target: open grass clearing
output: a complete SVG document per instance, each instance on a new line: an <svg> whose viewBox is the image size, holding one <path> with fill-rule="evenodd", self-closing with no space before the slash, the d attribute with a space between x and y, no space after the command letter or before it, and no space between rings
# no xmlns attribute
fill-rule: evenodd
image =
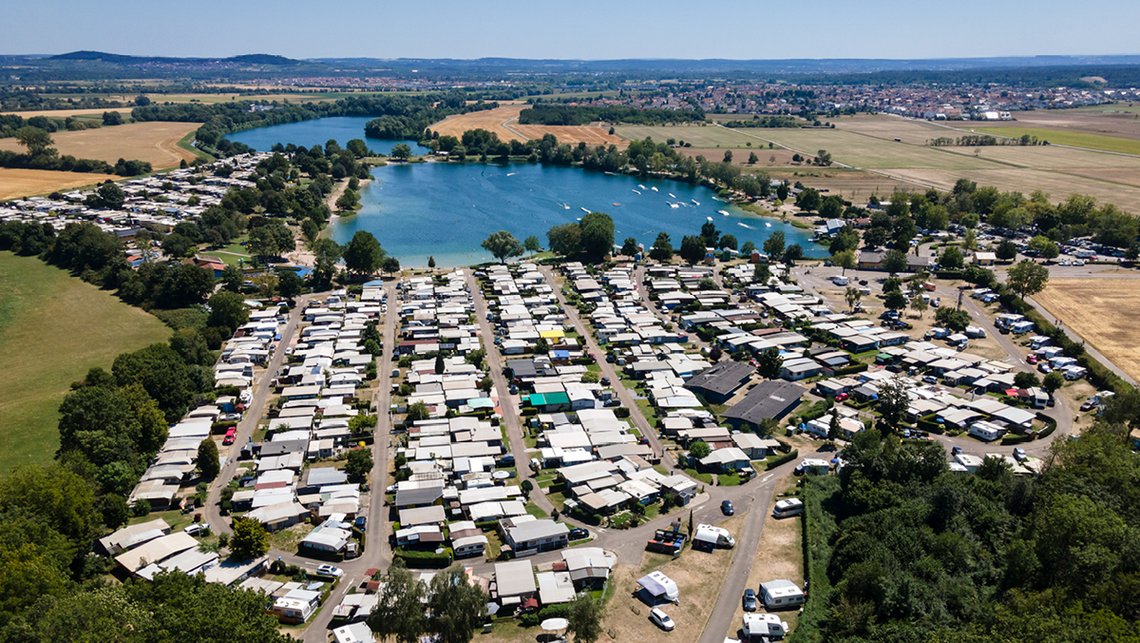
<svg viewBox="0 0 1140 643"><path fill-rule="evenodd" d="M1065 145L1130 154L1140 154L1140 139L1122 137L1075 130L1067 130L1036 127L980 127L977 131L996 135L1016 138L1025 135L1033 136L1042 141L1048 141L1053 144Z"/></svg>
<svg viewBox="0 0 1140 643"><path fill-rule="evenodd" d="M193 160L197 155L179 146L179 141L199 127L198 123L162 122L143 122L79 131L52 133L53 145L61 155L69 155L84 159L98 159L113 164L119 159L148 161L156 169L176 167L182 160ZM23 152L23 148L12 138L0 139L0 149Z"/></svg>
<svg viewBox="0 0 1140 643"><path fill-rule="evenodd" d="M12 168L0 168L0 201L73 189L97 184L107 180L115 180L122 178L113 175L47 170Z"/></svg>
<svg viewBox="0 0 1140 643"><path fill-rule="evenodd" d="M611 641L634 641L657 640L664 636L676 641L696 641L704 629L719 594L717 590L721 585L732 558L732 550L719 549L708 553L686 549L679 558L646 553L640 568L627 565L618 565L613 572L614 597L607 606L602 628ZM633 594L637 588L637 579L655 569L659 569L677 583L680 597L679 605L664 604L660 607L675 620L676 628L672 633L665 634L648 620L650 607ZM721 525L733 533L738 533L742 521L740 517L735 517Z"/></svg>
<svg viewBox="0 0 1140 643"><path fill-rule="evenodd" d="M0 252L0 349L5 365L0 374L0 435L4 436L5 447L0 453L0 473L22 464L49 462L58 447L58 407L72 382L81 379L90 368L97 366L109 369L117 354L167 340L171 331L155 317L121 302L113 296L33 257L20 257L8 252Z"/></svg>
<svg viewBox="0 0 1140 643"><path fill-rule="evenodd" d="M1100 351L1110 360L1134 378L1140 378L1140 353L1135 349L1136 333L1132 322L1140 312L1140 282L1098 279L1051 279L1046 289L1034 297L1036 301Z"/></svg>
<svg viewBox="0 0 1140 643"><path fill-rule="evenodd" d="M615 144L623 147L625 142L620 136L608 134L608 128L594 125L569 126L521 125L517 122L519 114L527 106L523 104L506 104L494 109L453 115L429 127L442 135L450 135L460 138L465 131L475 129L484 129L495 133L502 141L538 139L548 133L556 136L560 142L574 144L583 142L590 146Z"/></svg>

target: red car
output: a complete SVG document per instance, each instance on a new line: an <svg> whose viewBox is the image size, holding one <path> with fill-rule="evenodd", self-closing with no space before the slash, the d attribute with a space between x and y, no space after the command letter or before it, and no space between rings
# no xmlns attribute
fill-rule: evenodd
<svg viewBox="0 0 1140 643"><path fill-rule="evenodd" d="M1038 361L1038 356L1035 354L1029 354L1026 358L1026 362L1030 364L1036 364Z"/></svg>
<svg viewBox="0 0 1140 643"><path fill-rule="evenodd" d="M234 443L236 439L236 435L237 431L236 427L230 427L227 431L224 437L223 442L224 445L230 445Z"/></svg>
<svg viewBox="0 0 1140 643"><path fill-rule="evenodd" d="M835 396L835 401L838 402L842 402L849 398L849 394L847 393L841 393Z"/></svg>

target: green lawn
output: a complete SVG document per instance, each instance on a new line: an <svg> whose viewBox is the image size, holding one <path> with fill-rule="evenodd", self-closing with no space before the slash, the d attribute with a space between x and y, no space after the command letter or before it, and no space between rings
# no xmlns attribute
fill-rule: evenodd
<svg viewBox="0 0 1140 643"><path fill-rule="evenodd" d="M8 252L0 252L0 351L4 365L0 372L0 434L4 436L5 447L0 454L0 474L20 464L48 462L58 447L57 425L59 405L72 382L81 379L90 367L99 366L109 370L114 359L119 353L137 349L169 338L170 330L152 315L122 303L112 295L31 257L20 257Z"/></svg>
<svg viewBox="0 0 1140 643"><path fill-rule="evenodd" d="M1133 154L1140 154L1140 140L1131 138L1085 132L1046 128L1010 127L979 127L977 131L995 135L1016 138L1026 134L1051 143L1114 152Z"/></svg>

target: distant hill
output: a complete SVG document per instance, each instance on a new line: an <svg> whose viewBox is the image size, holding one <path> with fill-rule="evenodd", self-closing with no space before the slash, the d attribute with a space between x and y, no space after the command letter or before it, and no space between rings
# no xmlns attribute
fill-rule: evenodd
<svg viewBox="0 0 1140 643"><path fill-rule="evenodd" d="M51 56L48 60L65 61L94 61L125 65L166 64L185 64L190 65L213 64L266 65L282 66L306 64L300 61L281 56L268 54L248 54L222 58L189 58L121 55L106 52L82 50Z"/></svg>

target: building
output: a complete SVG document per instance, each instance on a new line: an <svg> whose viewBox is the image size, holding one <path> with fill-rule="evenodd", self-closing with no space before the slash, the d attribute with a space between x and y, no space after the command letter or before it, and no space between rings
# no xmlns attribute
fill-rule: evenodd
<svg viewBox="0 0 1140 643"><path fill-rule="evenodd" d="M521 522L505 529L506 537L506 542L511 548L515 556L525 556L537 553L556 550L567 546L569 539L569 530L566 524L547 519L535 519Z"/></svg>
<svg viewBox="0 0 1140 643"><path fill-rule="evenodd" d="M795 409L806 390L794 383L779 381L767 381L750 390L745 398L728 410L724 415L725 421L737 430L757 431L767 420L778 421Z"/></svg>
<svg viewBox="0 0 1140 643"><path fill-rule="evenodd" d="M743 386L749 381L754 370L747 362L739 362L732 360L715 365L702 371L687 381L684 387L700 395L710 402L718 404L726 402Z"/></svg>

